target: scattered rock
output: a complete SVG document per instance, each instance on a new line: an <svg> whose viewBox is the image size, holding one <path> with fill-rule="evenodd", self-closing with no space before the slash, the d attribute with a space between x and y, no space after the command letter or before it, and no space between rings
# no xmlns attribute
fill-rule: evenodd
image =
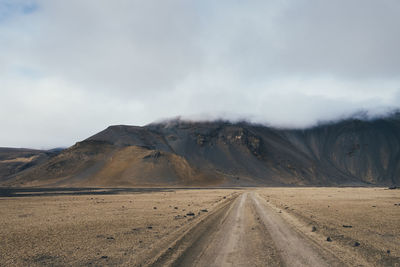
<svg viewBox="0 0 400 267"><path fill-rule="evenodd" d="M178 209L178 207L174 207L174 209Z"/></svg>
<svg viewBox="0 0 400 267"><path fill-rule="evenodd" d="M158 207L153 207L154 210L158 209L156 208Z"/></svg>
<svg viewBox="0 0 400 267"><path fill-rule="evenodd" d="M375 208L376 206L375 205L371 206Z"/></svg>
<svg viewBox="0 0 400 267"><path fill-rule="evenodd" d="M317 229L314 225L312 228L312 232L316 232L317 230Z"/></svg>
<svg viewBox="0 0 400 267"><path fill-rule="evenodd" d="M226 196L224 196L223 199L226 199Z"/></svg>
<svg viewBox="0 0 400 267"><path fill-rule="evenodd" d="M360 245L360 243L356 241L353 245L355 247L361 246Z"/></svg>
<svg viewBox="0 0 400 267"><path fill-rule="evenodd" d="M352 228L352 225L341 225L345 228Z"/></svg>
<svg viewBox="0 0 400 267"><path fill-rule="evenodd" d="M391 251L389 250L387 250L387 254L390 254Z"/></svg>
<svg viewBox="0 0 400 267"><path fill-rule="evenodd" d="M400 188L400 187L394 186L389 187L388 189L392 190Z"/></svg>
<svg viewBox="0 0 400 267"><path fill-rule="evenodd" d="M329 237L327 237L326 241L331 242L332 242L332 239Z"/></svg>
<svg viewBox="0 0 400 267"><path fill-rule="evenodd" d="M107 259L109 257L107 256L103 255L105 256L101 256L101 259Z"/></svg>
<svg viewBox="0 0 400 267"><path fill-rule="evenodd" d="M108 240L115 240L115 238L111 236L112 237L107 237Z"/></svg>
<svg viewBox="0 0 400 267"><path fill-rule="evenodd" d="M148 226L147 229L153 229L153 227L152 226Z"/></svg>
<svg viewBox="0 0 400 267"><path fill-rule="evenodd" d="M202 209L201 212L208 212L208 210L206 209Z"/></svg>
<svg viewBox="0 0 400 267"><path fill-rule="evenodd" d="M190 212L185 215L189 216L194 216L196 215L192 212Z"/></svg>

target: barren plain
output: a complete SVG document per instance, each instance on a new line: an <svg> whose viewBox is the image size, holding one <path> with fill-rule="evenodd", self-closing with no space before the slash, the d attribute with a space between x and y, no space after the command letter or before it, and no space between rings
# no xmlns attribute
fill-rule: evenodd
<svg viewBox="0 0 400 267"><path fill-rule="evenodd" d="M400 190L390 190L383 188L254 188L220 189L64 189L50 190L28 189L3 193L0 199L0 266L220 266L400 266Z"/></svg>

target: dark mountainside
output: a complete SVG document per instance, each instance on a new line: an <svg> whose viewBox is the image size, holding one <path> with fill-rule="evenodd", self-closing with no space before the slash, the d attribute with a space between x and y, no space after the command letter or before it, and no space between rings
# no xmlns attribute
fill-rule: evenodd
<svg viewBox="0 0 400 267"><path fill-rule="evenodd" d="M390 117L372 120L349 119L334 123L329 123L302 130L277 129L245 123L213 122L189 122L177 120L142 127L130 126L111 126L99 133L67 149L37 161L28 168L18 167L9 171L2 170L0 174L0 183L4 186L142 186L257 186L268 185L272 186L285 185L349 185L380 185L385 186L400 185L400 116L397 114ZM0 164L4 164L5 159L0 157Z"/></svg>
<svg viewBox="0 0 400 267"><path fill-rule="evenodd" d="M0 148L0 179L14 175L35 166L47 161L51 157L57 154L62 150L58 149L50 150L46 151L42 150L27 149L21 148Z"/></svg>

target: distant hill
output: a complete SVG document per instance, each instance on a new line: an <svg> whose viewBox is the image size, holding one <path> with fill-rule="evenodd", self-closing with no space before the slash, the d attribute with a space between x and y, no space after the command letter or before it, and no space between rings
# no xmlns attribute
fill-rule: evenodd
<svg viewBox="0 0 400 267"><path fill-rule="evenodd" d="M47 151L43 150L39 150L20 148L8 148L0 147L0 181L12 176L22 172L35 166L45 162L58 153L63 149L56 149Z"/></svg>
<svg viewBox="0 0 400 267"><path fill-rule="evenodd" d="M178 120L148 125L143 127L118 125L109 127L103 131L69 148L49 156L27 168L16 168L12 172L2 171L0 175L0 183L4 186L196 186L215 186L310 185L324 186L343 185L400 185L400 119L397 115L371 120L349 119L332 123L327 123L307 129L279 129L245 123L232 123L223 121L207 122L190 122ZM0 167L4 159L0 155Z"/></svg>

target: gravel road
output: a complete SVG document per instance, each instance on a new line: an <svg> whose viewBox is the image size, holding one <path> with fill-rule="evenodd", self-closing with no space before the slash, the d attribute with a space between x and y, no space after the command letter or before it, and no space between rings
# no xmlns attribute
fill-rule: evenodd
<svg viewBox="0 0 400 267"><path fill-rule="evenodd" d="M244 192L228 204L211 214L205 219L197 224L178 240L151 265L156 266L347 266L321 245L309 239L299 231L290 226L276 210L254 192Z"/></svg>

